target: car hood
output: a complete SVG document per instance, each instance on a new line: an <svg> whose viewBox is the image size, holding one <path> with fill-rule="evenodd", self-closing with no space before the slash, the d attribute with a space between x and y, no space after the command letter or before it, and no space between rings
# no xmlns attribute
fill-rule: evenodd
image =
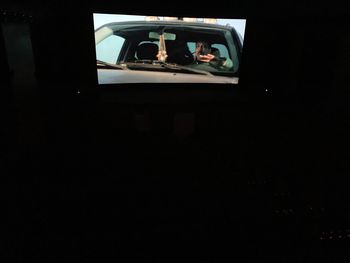
<svg viewBox="0 0 350 263"><path fill-rule="evenodd" d="M162 72L135 70L126 70L104 69L98 69L98 84L115 84L138 83L207 83L212 84L216 83L225 84L238 84L238 77L230 77L209 75L189 74L184 73L168 72Z"/></svg>

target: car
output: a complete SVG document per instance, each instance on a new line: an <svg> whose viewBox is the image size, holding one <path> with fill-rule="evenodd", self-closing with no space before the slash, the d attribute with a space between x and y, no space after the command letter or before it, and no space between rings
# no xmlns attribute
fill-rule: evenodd
<svg viewBox="0 0 350 263"><path fill-rule="evenodd" d="M218 83L237 84L239 75L243 47L242 38L234 28L228 25L221 25L196 21L186 21L180 18L172 21L158 19L139 21L127 21L104 24L95 30L96 58L97 62L98 84L132 83ZM201 59L210 56L210 60Z"/></svg>

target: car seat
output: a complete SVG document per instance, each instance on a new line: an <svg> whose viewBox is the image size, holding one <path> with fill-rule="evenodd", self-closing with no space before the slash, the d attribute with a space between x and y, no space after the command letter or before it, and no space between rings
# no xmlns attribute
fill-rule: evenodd
<svg viewBox="0 0 350 263"><path fill-rule="evenodd" d="M168 57L167 61L170 63L174 63L182 65L187 65L193 62L193 56L188 47L186 43L169 41L166 44L167 51Z"/></svg>

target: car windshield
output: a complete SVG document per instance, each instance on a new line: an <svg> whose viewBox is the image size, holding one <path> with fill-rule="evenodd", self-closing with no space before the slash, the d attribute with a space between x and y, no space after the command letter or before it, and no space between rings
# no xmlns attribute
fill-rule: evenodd
<svg viewBox="0 0 350 263"><path fill-rule="evenodd" d="M239 40L238 35L233 32L232 28L228 27L219 27L194 24L189 25L182 23L168 24L137 22L129 23L126 22L122 23L114 23L105 25L96 30L95 34L96 44L96 56L98 60L118 65L132 65L129 69L138 70L145 68L150 68L149 64L153 65L152 70L156 69L157 65L176 65L193 70L186 70L187 73L203 72L208 72L214 75L231 76L235 76L239 69L239 54L237 44ZM140 66L134 67L137 62Z"/></svg>

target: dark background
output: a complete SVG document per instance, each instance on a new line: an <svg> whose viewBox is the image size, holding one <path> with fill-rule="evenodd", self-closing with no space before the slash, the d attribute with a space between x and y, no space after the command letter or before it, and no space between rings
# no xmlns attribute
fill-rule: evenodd
<svg viewBox="0 0 350 263"><path fill-rule="evenodd" d="M1 158L6 161L0 169L3 180L5 199L8 206L4 253L11 261L61 262L65 261L176 262L188 260L195 262L350 262L349 246L350 234L348 181L349 169L349 84L350 43L349 11L342 5L323 4L315 1L301 3L291 2L236 1L211 3L182 1L174 3L103 1L73 3L69 1L38 1L3 3L1 7L0 50L1 82ZM238 86L207 85L117 85L102 89L97 86L92 12L200 17L247 18L240 82Z"/></svg>

